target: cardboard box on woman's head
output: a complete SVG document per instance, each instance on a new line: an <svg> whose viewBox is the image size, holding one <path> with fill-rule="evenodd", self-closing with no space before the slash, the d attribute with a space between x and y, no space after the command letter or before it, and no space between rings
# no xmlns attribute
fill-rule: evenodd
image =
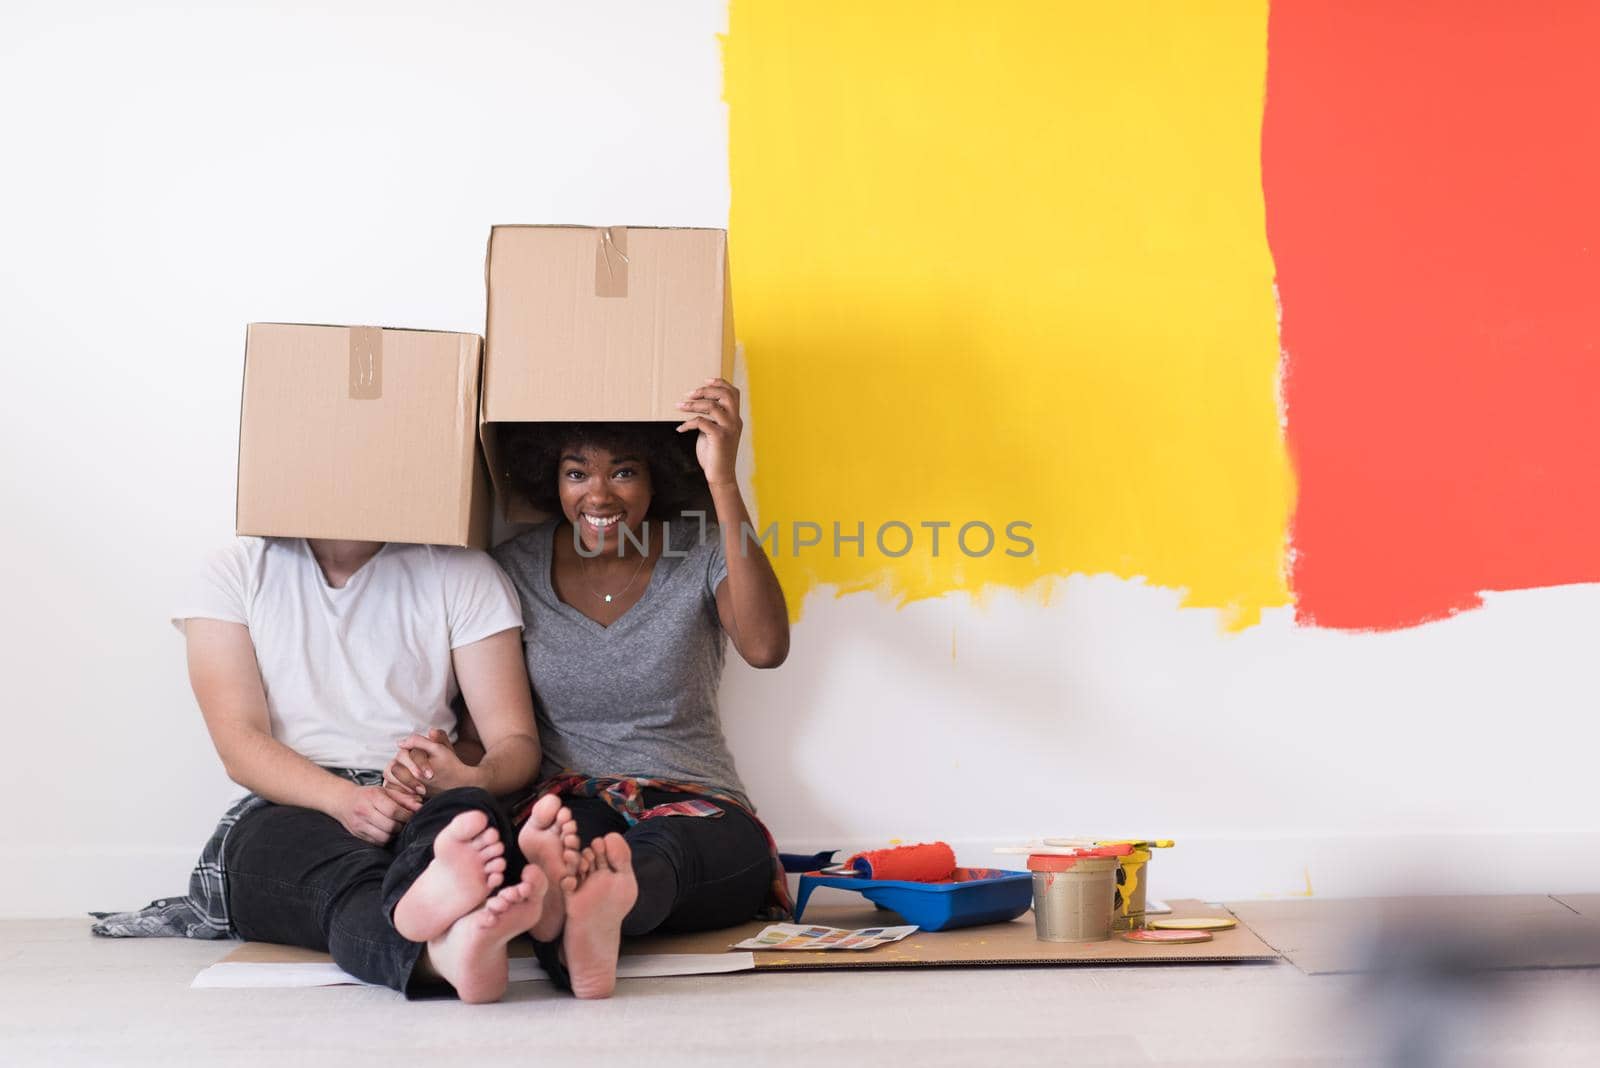
<svg viewBox="0 0 1600 1068"><path fill-rule="evenodd" d="M507 423L603 421L682 421L676 403L710 377L732 378L734 339L725 231L719 229L555 226L496 226L491 229L486 262L487 302L482 441L504 517L516 523L541 518L508 484L499 446L500 426Z"/></svg>
<svg viewBox="0 0 1600 1068"><path fill-rule="evenodd" d="M491 494L476 441L482 342L478 335L390 328L258 323L248 326L241 409L236 530L239 535L288 536L488 547Z"/></svg>

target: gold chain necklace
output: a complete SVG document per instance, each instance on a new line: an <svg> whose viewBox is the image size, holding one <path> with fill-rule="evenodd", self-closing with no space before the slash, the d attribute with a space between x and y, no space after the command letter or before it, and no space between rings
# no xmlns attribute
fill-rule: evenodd
<svg viewBox="0 0 1600 1068"><path fill-rule="evenodd" d="M640 560L633 574L623 588L614 595L603 593L595 588L589 577L588 570L588 557L579 552L580 569L583 573L585 583L594 595L609 604L617 597L624 595L631 587L642 571L643 565L648 559L647 554L640 553Z"/></svg>

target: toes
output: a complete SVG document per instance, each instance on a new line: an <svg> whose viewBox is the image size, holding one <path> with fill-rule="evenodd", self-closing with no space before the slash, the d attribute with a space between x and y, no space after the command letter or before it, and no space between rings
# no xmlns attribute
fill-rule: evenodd
<svg viewBox="0 0 1600 1068"><path fill-rule="evenodd" d="M500 856L504 854L505 848L503 843L497 839L494 842L487 846L480 848L479 853L486 859Z"/></svg>
<svg viewBox="0 0 1600 1068"><path fill-rule="evenodd" d="M462 840L471 840L483 833L488 823L488 815L481 810L474 809L459 814L450 822L441 834Z"/></svg>
<svg viewBox="0 0 1600 1068"><path fill-rule="evenodd" d="M537 800L530 814L530 821L534 823L536 827L543 829L549 827L558 817L560 812L564 810L559 797L554 794L549 794Z"/></svg>
<svg viewBox="0 0 1600 1068"><path fill-rule="evenodd" d="M568 849L563 851L561 863L563 871L568 874L575 874L578 870L578 855L576 851L572 849Z"/></svg>
<svg viewBox="0 0 1600 1068"><path fill-rule="evenodd" d="M506 870L507 863L504 857L497 857L489 860L485 865L485 870L486 874L502 873Z"/></svg>
<svg viewBox="0 0 1600 1068"><path fill-rule="evenodd" d="M486 876L486 888L491 892L501 885L504 881L504 873L498 871L490 873Z"/></svg>
<svg viewBox="0 0 1600 1068"><path fill-rule="evenodd" d="M619 834L613 833L607 836L607 845L608 859L613 869L620 872L625 872L631 870L631 850L623 836Z"/></svg>
<svg viewBox="0 0 1600 1068"><path fill-rule="evenodd" d="M498 829L494 827L488 827L475 836L472 844L477 848L482 849L499 843L499 836Z"/></svg>
<svg viewBox="0 0 1600 1068"><path fill-rule="evenodd" d="M570 895L576 892L578 885L578 880L576 876L572 875L566 875L560 881L560 889L564 895Z"/></svg>

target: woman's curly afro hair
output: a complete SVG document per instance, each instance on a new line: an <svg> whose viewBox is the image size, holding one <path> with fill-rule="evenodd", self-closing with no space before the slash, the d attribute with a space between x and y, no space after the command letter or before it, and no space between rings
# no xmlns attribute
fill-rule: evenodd
<svg viewBox="0 0 1600 1068"><path fill-rule="evenodd" d="M676 432L674 423L590 422L512 424L500 431L502 456L512 488L525 495L532 506L554 517L562 514L557 485L562 454L588 446L605 449L615 455L634 455L648 466L653 486L649 518L672 519L689 510L710 510L709 487L695 455L695 434Z"/></svg>

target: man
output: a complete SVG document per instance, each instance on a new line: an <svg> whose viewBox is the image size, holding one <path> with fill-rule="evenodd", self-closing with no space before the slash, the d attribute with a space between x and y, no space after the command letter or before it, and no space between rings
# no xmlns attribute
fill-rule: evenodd
<svg viewBox="0 0 1600 1068"><path fill-rule="evenodd" d="M102 916L96 933L241 937L321 948L355 976L414 995L449 988L468 1001L496 1000L505 990L507 941L526 930L545 938L560 922L560 880L577 870L576 833L570 815L555 798L540 803L514 847L512 825L495 798L525 789L539 769L540 753L520 638L521 612L511 583L486 554L473 550L393 543L240 537L212 558L195 592L174 622L186 635L190 679L213 742L231 778L252 792L225 815L194 872L189 898L118 916ZM451 759L432 761L426 787L408 790L382 776L401 738L416 735L452 736L457 725L450 701L460 693L471 711L485 752L475 767Z"/></svg>

